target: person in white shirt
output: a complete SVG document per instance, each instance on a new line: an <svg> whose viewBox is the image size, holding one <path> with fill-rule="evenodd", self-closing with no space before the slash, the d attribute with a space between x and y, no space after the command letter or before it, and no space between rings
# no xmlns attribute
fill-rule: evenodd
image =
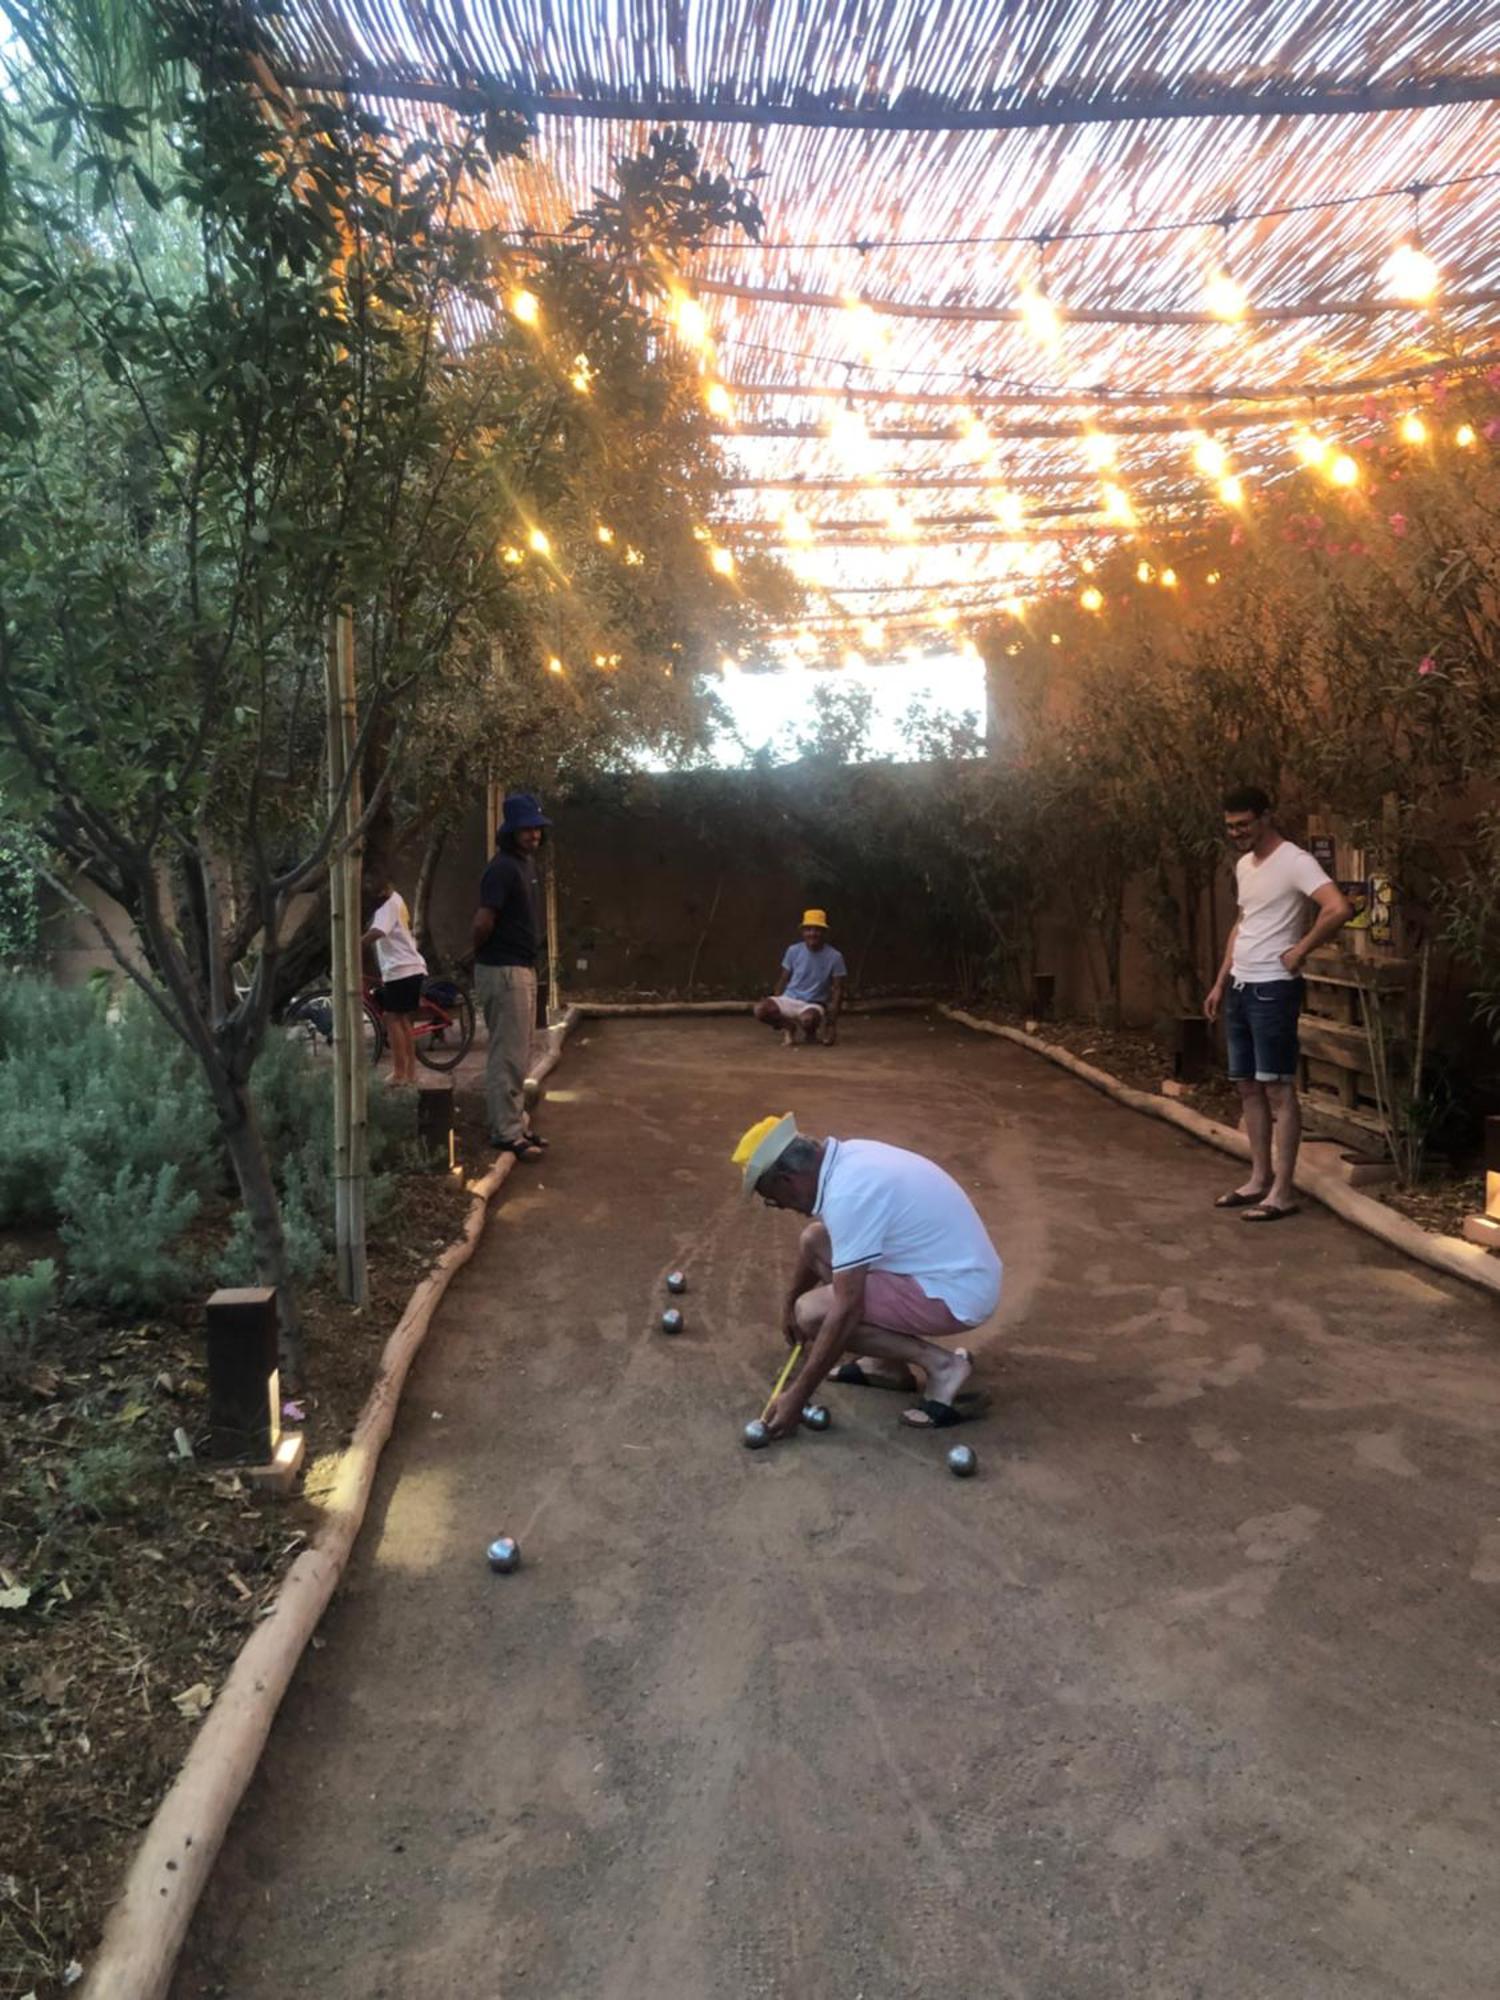
<svg viewBox="0 0 1500 2000"><path fill-rule="evenodd" d="M415 1040L412 1021L419 1010L427 966L411 932L407 905L385 877L375 882L376 905L362 940L364 947L374 949L381 981L377 996L390 1041L392 1056L392 1084L398 1086L415 1086Z"/></svg>
<svg viewBox="0 0 1500 2000"><path fill-rule="evenodd" d="M999 1303L1003 1266L984 1224L960 1185L930 1159L880 1142L855 1139L815 1139L799 1132L793 1115L763 1119L743 1136L732 1158L742 1168L745 1195L815 1218L803 1231L783 1313L783 1330L788 1343L805 1347L799 1365L767 1411L766 1426L774 1437L793 1431L820 1384L842 1360L834 1379L859 1384L910 1388L920 1375L923 1394L901 1420L913 1428L942 1430L973 1414L956 1406L973 1364L966 1348L939 1345L987 1320Z"/></svg>
<svg viewBox="0 0 1500 2000"><path fill-rule="evenodd" d="M1298 1023L1303 993L1302 967L1311 952L1330 940L1353 914L1353 906L1310 853L1284 838L1274 827L1268 795L1256 786L1231 790L1223 800L1225 833L1238 854L1236 877L1239 915L1229 937L1219 974L1204 1003L1210 1022L1224 1015L1230 1075L1243 1100L1243 1124L1251 1155L1250 1175L1240 1187L1218 1198L1216 1207L1242 1210L1242 1220L1259 1224L1295 1215L1294 1176L1301 1135L1300 1107L1297 1093Z"/></svg>

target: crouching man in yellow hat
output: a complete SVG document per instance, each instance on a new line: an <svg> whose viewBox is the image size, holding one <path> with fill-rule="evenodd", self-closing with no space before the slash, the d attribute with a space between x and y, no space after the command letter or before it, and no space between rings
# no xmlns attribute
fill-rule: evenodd
<svg viewBox="0 0 1500 2000"><path fill-rule="evenodd" d="M787 948L773 995L757 1003L753 1011L756 1019L782 1031L783 1046L794 1046L799 1028L808 1043L820 1034L825 1046L836 1041L836 1023L844 1002L847 968L840 952L827 943L828 918L822 909L809 909L803 914L800 939Z"/></svg>
<svg viewBox="0 0 1500 2000"><path fill-rule="evenodd" d="M1003 1266L981 1219L957 1181L925 1157L875 1141L800 1135L793 1115L765 1118L744 1134L732 1158L743 1171L745 1195L814 1218L803 1231L783 1315L785 1339L805 1347L800 1363L766 1415L772 1436L790 1433L825 1376L854 1384L907 1388L921 1378L921 1399L903 1413L902 1423L921 1429L945 1429L965 1418L956 1401L973 1368L967 1349L942 1345L990 1317L999 1303Z"/></svg>

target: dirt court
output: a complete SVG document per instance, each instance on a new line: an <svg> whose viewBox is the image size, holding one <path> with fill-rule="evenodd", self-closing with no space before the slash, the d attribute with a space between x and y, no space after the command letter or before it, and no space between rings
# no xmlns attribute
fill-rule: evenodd
<svg viewBox="0 0 1500 2000"><path fill-rule="evenodd" d="M622 1021L581 1027L553 1081L548 1162L515 1175L416 1365L348 1579L295 1681L198 1919L174 1992L180 2000L346 2000L1107 2000L1200 1995L1205 2000L1474 2000L1500 1981L1500 1325L1483 1296L1402 1259L1318 1209L1268 1230L1211 1211L1237 1164L1106 1100L1020 1048L918 1018L854 1020L838 1049L791 1051L739 1020ZM899 1398L830 1386L835 1428L752 1455L738 1441L782 1359L777 1307L798 1220L743 1205L726 1156L747 1123L790 1107L812 1132L881 1138L932 1154L970 1189L1006 1260L1003 1310L975 1346L989 1414L945 1439L898 1430ZM659 1333L666 1270L689 1272L684 1336ZM485 1546L501 1530L521 1536L525 1568L492 1577ZM943 1454L960 1435L979 1451L979 1478L951 1479Z"/></svg>

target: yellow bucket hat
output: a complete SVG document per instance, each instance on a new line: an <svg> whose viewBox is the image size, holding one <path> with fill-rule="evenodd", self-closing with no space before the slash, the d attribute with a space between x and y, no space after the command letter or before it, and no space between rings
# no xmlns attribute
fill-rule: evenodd
<svg viewBox="0 0 1500 2000"><path fill-rule="evenodd" d="M801 921L802 927L816 927L824 929L828 928L828 921L826 913L820 909L809 909L804 912Z"/></svg>
<svg viewBox="0 0 1500 2000"><path fill-rule="evenodd" d="M743 1192L747 1198L754 1195L759 1179L781 1156L794 1139L799 1136L794 1115L789 1113L781 1116L767 1116L750 1127L741 1138L731 1157L731 1163L743 1169Z"/></svg>

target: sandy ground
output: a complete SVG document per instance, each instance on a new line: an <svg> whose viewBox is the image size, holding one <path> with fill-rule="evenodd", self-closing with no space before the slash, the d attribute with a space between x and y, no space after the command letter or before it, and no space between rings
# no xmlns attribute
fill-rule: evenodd
<svg viewBox="0 0 1500 2000"><path fill-rule="evenodd" d="M365 2000L751 2000L1110 2000L1150 1996L1474 1999L1500 1983L1500 1328L1484 1298L1403 1261L1320 1210L1267 1230L1209 1210L1235 1164L1112 1104L1023 1051L940 1023L857 1020L838 1049L791 1052L734 1020L587 1024L553 1081L550 1160L505 1197L419 1359L349 1578L290 1694L197 1923L175 1994ZM971 1483L947 1475L943 1441L899 1431L895 1397L832 1387L835 1429L753 1455L738 1440L781 1356L775 1309L796 1221L742 1205L725 1155L753 1117L791 1107L812 1131L882 1138L932 1153L970 1188L1007 1261L1003 1311L977 1344L991 1411L962 1432L982 1461ZM659 1334L663 1273L680 1264L691 1276L683 1337ZM498 1531L520 1534L524 1569L492 1577L484 1548Z"/></svg>

